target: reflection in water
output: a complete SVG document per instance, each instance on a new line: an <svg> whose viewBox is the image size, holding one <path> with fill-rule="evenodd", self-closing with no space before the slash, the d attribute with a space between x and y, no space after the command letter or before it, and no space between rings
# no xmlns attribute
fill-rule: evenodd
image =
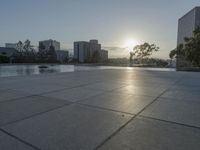
<svg viewBox="0 0 200 150"><path fill-rule="evenodd" d="M53 73L62 72L60 68L39 68L39 72L40 74L47 73Z"/></svg>
<svg viewBox="0 0 200 150"><path fill-rule="evenodd" d="M66 72L83 71L93 70L106 69L126 69L133 70L137 69L141 70L149 70L166 71L175 71L174 69L170 69L150 68L140 68L122 67L102 66L83 66L65 65L48 65L47 64L48 68L39 68L40 65L0 65L0 77L15 76L25 76L37 74L55 73L62 72Z"/></svg>
<svg viewBox="0 0 200 150"><path fill-rule="evenodd" d="M12 67L13 71L16 70L16 74L14 75L29 75L34 74L35 70L34 66L28 65L22 65L24 66L20 65L17 67L12 66L14 67ZM15 73L14 71L13 73Z"/></svg>
<svg viewBox="0 0 200 150"><path fill-rule="evenodd" d="M3 66L4 65L0 66L0 77L13 76L25 76L37 74L53 73L62 72L70 72L74 71L74 66L72 65L48 65L48 68L39 68L39 65L7 65Z"/></svg>

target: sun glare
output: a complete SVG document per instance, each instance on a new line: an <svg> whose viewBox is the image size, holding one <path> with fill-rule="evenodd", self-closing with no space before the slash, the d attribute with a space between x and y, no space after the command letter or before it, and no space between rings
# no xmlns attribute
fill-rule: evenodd
<svg viewBox="0 0 200 150"><path fill-rule="evenodd" d="M124 47L128 49L128 50L132 50L133 48L134 47L139 44L137 40L133 39L127 39L124 43Z"/></svg>

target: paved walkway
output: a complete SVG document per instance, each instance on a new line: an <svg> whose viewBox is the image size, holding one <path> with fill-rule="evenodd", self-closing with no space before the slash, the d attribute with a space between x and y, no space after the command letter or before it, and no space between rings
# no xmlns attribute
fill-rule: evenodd
<svg viewBox="0 0 200 150"><path fill-rule="evenodd" d="M91 150L95 149L106 150L200 150L200 73L182 72L125 70L101 70L80 72L38 75L19 77L12 77L0 78L0 150Z"/></svg>

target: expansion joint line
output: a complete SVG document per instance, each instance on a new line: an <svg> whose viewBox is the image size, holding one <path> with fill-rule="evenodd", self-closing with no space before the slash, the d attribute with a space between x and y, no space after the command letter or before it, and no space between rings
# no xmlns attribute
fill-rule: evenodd
<svg viewBox="0 0 200 150"><path fill-rule="evenodd" d="M15 139L15 140L19 141L24 144L27 145L32 148L36 150L41 150L41 149L25 141L10 133L0 128L0 131L10 136L10 137Z"/></svg>
<svg viewBox="0 0 200 150"><path fill-rule="evenodd" d="M108 137L95 148L94 150L97 150L102 146L113 137L125 127L132 121L136 118L146 109L155 102L167 91L173 86L177 83L182 79L184 75L182 77L177 80L171 85L166 89L159 95L151 102L147 105L135 115L123 125L112 134Z"/></svg>

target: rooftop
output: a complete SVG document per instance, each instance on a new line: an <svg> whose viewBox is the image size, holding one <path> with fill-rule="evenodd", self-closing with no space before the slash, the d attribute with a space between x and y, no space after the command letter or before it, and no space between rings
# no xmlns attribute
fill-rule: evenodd
<svg viewBox="0 0 200 150"><path fill-rule="evenodd" d="M76 150L80 149L85 150L90 150L95 149L106 150L110 149L117 150L127 149L148 150L172 150L199 150L200 146L200 92L200 74L189 72L155 71L135 70L126 69L115 70L104 70L84 71L68 73L61 73L12 77L0 77L0 150L66 150Z"/></svg>

